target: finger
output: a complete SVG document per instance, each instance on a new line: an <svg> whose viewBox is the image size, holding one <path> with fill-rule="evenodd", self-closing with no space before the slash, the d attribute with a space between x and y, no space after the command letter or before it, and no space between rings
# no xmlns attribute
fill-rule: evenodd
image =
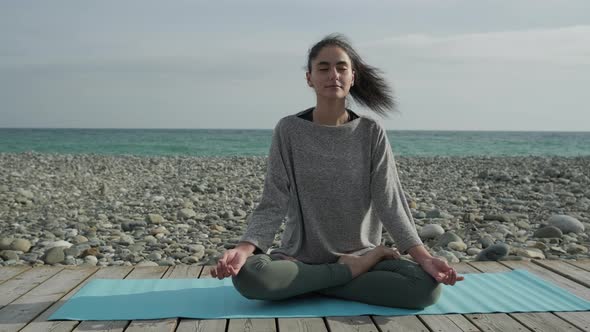
<svg viewBox="0 0 590 332"><path fill-rule="evenodd" d="M215 267L211 267L210 269L210 273L213 278L216 278L217 276L216 268Z"/></svg>
<svg viewBox="0 0 590 332"><path fill-rule="evenodd" d="M218 263L216 269L216 275L218 279L222 279L222 271L223 271L221 267L221 261L218 261Z"/></svg>
<svg viewBox="0 0 590 332"><path fill-rule="evenodd" d="M452 275L452 274L448 272L446 273L445 274L445 284L448 284L446 285L450 284Z"/></svg>
<svg viewBox="0 0 590 332"><path fill-rule="evenodd" d="M452 269L452 281L451 279L452 285L456 285L455 284L457 280L457 273L455 269Z"/></svg>

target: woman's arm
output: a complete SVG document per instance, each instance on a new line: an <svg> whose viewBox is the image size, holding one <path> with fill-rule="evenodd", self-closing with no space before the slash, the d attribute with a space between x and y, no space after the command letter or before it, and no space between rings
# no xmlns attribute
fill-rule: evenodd
<svg viewBox="0 0 590 332"><path fill-rule="evenodd" d="M371 198L373 206L382 223L385 228L395 241L396 245L402 254L405 254L409 248L423 244L418 234L407 202L399 178L392 150L387 137L385 129L379 125L375 129L374 137L371 148L371 168L370 173L371 185Z"/></svg>
<svg viewBox="0 0 590 332"><path fill-rule="evenodd" d="M283 131L280 120L273 130L272 140L268 158L267 171L265 177L263 192L260 202L248 218L248 225L243 235L240 240L240 243L245 242L255 246L254 251L257 247L261 252L265 253L271 245L280 226L287 212L290 195L290 185L286 167L284 161L284 143L281 138Z"/></svg>

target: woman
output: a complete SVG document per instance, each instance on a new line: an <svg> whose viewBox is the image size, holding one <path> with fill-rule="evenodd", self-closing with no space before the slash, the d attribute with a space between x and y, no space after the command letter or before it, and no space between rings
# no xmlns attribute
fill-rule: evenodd
<svg viewBox="0 0 590 332"><path fill-rule="evenodd" d="M399 180L391 147L383 127L371 118L358 115L345 107L349 92L357 102L380 114L394 107L390 89L374 68L365 64L343 36L331 34L310 48L306 74L307 84L316 91L316 106L281 119L274 129L262 198L259 204L250 216L247 230L236 247L225 252L211 273L219 279L231 276L236 289L244 296L251 299L280 300L313 292L378 305L407 308L423 308L436 302L441 292L440 283L451 285L462 279L446 262L429 254L418 235ZM399 250L380 245L383 225L393 238ZM283 220L285 225L280 247L266 254ZM415 262L400 258L400 252L410 254Z"/></svg>

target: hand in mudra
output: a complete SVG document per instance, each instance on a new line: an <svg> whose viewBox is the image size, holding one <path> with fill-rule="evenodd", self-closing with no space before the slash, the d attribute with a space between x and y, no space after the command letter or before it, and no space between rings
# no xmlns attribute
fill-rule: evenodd
<svg viewBox="0 0 590 332"><path fill-rule="evenodd" d="M424 270L428 273L438 282L449 285L454 285L458 281L464 280L464 277L458 276L456 270L449 266L447 262L437 257L433 257L426 259L420 264Z"/></svg>
<svg viewBox="0 0 590 332"><path fill-rule="evenodd" d="M218 261L217 266L211 269L211 275L216 278L221 279L232 276L236 276L242 267L245 263L250 254L242 250L236 249L230 249L226 251Z"/></svg>

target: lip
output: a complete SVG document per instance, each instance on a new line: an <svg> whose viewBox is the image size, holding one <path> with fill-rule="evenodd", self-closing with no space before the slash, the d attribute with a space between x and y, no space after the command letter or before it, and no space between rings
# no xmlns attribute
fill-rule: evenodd
<svg viewBox="0 0 590 332"><path fill-rule="evenodd" d="M326 88L343 88L341 86L337 85L329 85L331 86L326 86Z"/></svg>

